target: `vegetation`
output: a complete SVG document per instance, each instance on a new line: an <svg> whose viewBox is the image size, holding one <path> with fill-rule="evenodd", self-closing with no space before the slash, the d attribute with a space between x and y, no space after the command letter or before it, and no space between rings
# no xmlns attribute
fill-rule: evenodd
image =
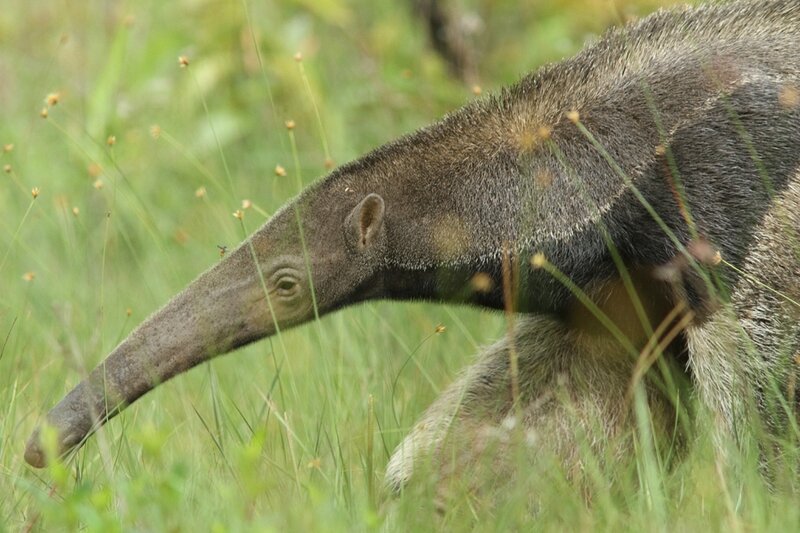
<svg viewBox="0 0 800 533"><path fill-rule="evenodd" d="M538 65L573 53L605 27L649 12L664 1L548 0L522 3L510 0L464 0L460 8L474 18L480 87L464 86L429 45L423 27L406 2L354 0L77 2L54 9L45 3L9 0L0 12L0 167L0 280L0 531L59 530L313 531L467 529L796 530L800 520L794 473L774 479L775 491L767 490L753 455L730 451L732 468L721 463L720 451L698 430L682 462L671 465L650 446L646 422L639 430L640 453L630 466L607 465L595 472L588 488L568 485L558 469L519 463L530 475L488 504L467 491L454 496L448 508L437 510L435 489L423 482L396 498L382 490L383 470L389 455L424 409L485 344L499 338L507 328L502 315L480 310L418 304L373 303L339 313L206 364L154 391L105 427L71 460L37 472L22 461L24 442L45 411L97 364L129 331L333 163L343 163L484 93L504 86ZM530 513L529 494L541 497L537 514ZM709 425L699 412L698 429Z"/></svg>

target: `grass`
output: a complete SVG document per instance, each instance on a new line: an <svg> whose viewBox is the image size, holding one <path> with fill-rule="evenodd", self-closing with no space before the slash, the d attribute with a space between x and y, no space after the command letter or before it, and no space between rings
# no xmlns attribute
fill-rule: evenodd
<svg viewBox="0 0 800 533"><path fill-rule="evenodd" d="M192 530L235 531L507 529L792 530L800 521L796 488L768 492L751 455L736 453L733 472L721 466L715 448L701 433L683 460L670 469L651 443L646 414L639 414L638 452L631 465L598 465L586 490L565 482L563 473L544 457L533 466L520 457L518 467L529 475L511 491L498 491L488 503L464 491L446 514L437 513L435 488L422 483L395 499L381 489L384 468L392 451L426 407L480 349L506 332L504 316L472 309L376 302L341 312L213 361L155 390L100 431L71 462L33 471L21 460L25 440L42 416L132 329L302 188L325 172L329 161L345 162L472 99L472 89L458 84L428 47L405 3L337 0L269 2L87 2L55 9L15 0L0 13L0 104L2 108L0 166L9 165L0 177L0 280L0 530ZM615 2L543 1L520 6L516 1L465 2L485 18L481 70L484 90L498 88L538 65L576 51L587 37L629 13L647 13L659 2ZM532 525L528 495L541 494L540 512ZM44 102L48 94L59 95L55 106ZM188 70L178 65L181 54L189 59Z"/></svg>

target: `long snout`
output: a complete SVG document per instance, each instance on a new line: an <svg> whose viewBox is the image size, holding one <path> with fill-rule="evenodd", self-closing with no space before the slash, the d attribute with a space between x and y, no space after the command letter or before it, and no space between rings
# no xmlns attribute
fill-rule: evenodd
<svg viewBox="0 0 800 533"><path fill-rule="evenodd" d="M166 305L143 323L59 403L46 415L46 424L54 428L57 436L57 454L61 456L78 446L98 428L124 408L159 384L213 357L273 333L275 328L266 297L247 247L242 247L196 280ZM41 428L37 428L28 441L24 459L34 467L44 467L47 459L42 441Z"/></svg>

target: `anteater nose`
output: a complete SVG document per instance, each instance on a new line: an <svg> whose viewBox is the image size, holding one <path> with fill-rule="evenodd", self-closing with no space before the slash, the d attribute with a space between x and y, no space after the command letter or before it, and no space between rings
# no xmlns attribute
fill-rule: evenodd
<svg viewBox="0 0 800 533"><path fill-rule="evenodd" d="M39 439L39 430L37 429L31 436L27 443L24 458L28 464L36 468L42 468L46 466L45 455L41 447Z"/></svg>
<svg viewBox="0 0 800 533"><path fill-rule="evenodd" d="M28 440L24 456L25 461L32 466L38 468L44 468L47 464L47 455L44 450L41 440L41 428L37 428ZM72 431L66 434L59 434L56 453L59 458L82 442L84 435L78 431Z"/></svg>

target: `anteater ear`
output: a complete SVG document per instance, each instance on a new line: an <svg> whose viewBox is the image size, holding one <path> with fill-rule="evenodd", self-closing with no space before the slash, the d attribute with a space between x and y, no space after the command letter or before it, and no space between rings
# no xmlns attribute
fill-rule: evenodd
<svg viewBox="0 0 800 533"><path fill-rule="evenodd" d="M371 193L364 198L351 212L345 221L346 229L349 239L356 249L361 250L366 249L375 242L381 231L383 224L385 207L383 198L377 194Z"/></svg>

